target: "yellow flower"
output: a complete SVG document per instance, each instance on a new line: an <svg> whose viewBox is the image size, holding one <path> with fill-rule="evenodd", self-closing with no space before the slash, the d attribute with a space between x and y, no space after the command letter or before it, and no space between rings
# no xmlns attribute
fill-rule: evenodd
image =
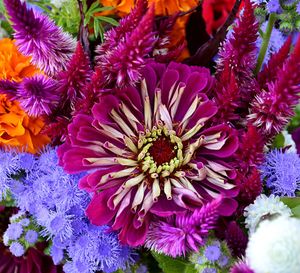
<svg viewBox="0 0 300 273"><path fill-rule="evenodd" d="M11 147L21 151L27 151L31 153L36 153L44 146L50 142L49 136L40 133L44 126L44 121L40 118L36 118L30 117L22 110L17 101L11 101L4 95L0 95L0 147L6 148L7 147ZM30 58L24 56L20 53L12 40L8 39L0 40L0 80L5 79L15 81L20 81L25 77L29 77L39 72L39 70L30 64Z"/></svg>

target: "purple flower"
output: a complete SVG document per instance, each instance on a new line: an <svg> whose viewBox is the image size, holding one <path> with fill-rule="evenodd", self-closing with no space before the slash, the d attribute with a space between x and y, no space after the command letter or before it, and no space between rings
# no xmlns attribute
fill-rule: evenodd
<svg viewBox="0 0 300 273"><path fill-rule="evenodd" d="M210 245L205 248L204 253L205 257L211 262L215 262L216 261L220 258L221 252L220 247L215 245Z"/></svg>
<svg viewBox="0 0 300 273"><path fill-rule="evenodd" d="M264 163L261 167L262 174L262 178L266 180L267 187L271 189L274 194L281 196L286 196L295 197L295 191L300 189L300 159L297 153L285 153L280 150L275 149L270 152L266 155L266 159Z"/></svg>
<svg viewBox="0 0 300 273"><path fill-rule="evenodd" d="M13 223L9 225L5 233L8 239L11 240L15 240L19 239L23 232L23 227L18 223Z"/></svg>
<svg viewBox="0 0 300 273"><path fill-rule="evenodd" d="M28 230L25 235L25 240L30 244L35 244L37 242L38 238L38 233L34 230Z"/></svg>
<svg viewBox="0 0 300 273"><path fill-rule="evenodd" d="M64 258L64 254L63 249L59 248L54 245L52 245L50 251L51 256L53 260L53 263L56 265L60 264Z"/></svg>
<svg viewBox="0 0 300 273"><path fill-rule="evenodd" d="M269 1L266 6L268 11L270 12L268 13L276 13L280 11L281 10L281 6L280 5L279 0L269 0Z"/></svg>
<svg viewBox="0 0 300 273"><path fill-rule="evenodd" d="M24 247L18 242L14 242L10 245L9 249L12 254L17 257L22 257L20 256L24 255L25 251Z"/></svg>
<svg viewBox="0 0 300 273"><path fill-rule="evenodd" d="M220 267L223 268L227 266L229 262L229 258L225 255L221 255L218 260L217 262Z"/></svg>
<svg viewBox="0 0 300 273"><path fill-rule="evenodd" d="M21 53L27 56L32 56L32 63L35 65L47 74L53 75L60 71L65 69L67 63L70 59L75 49L76 44L74 39L68 34L63 32L61 28L57 27L47 16L37 11L26 7L26 3L23 3L19 0L3 0L15 32L14 37Z"/></svg>
<svg viewBox="0 0 300 273"><path fill-rule="evenodd" d="M204 240L208 234L209 230L213 229L219 216L219 207L221 203L221 199L213 201L213 202L204 206L200 209L196 209L193 213L189 212L183 213L156 221L154 221L150 227L146 241L145 246L157 252L162 252L167 255L174 257L181 255L185 255L188 251L198 251L198 248L205 243ZM220 255L220 248L219 252L214 248L219 246L212 246L213 249L208 250L208 256L213 259L217 256L217 260Z"/></svg>
<svg viewBox="0 0 300 273"><path fill-rule="evenodd" d="M199 67L190 67L183 64L171 63L167 66L156 63L147 64L142 72L143 80L137 88L131 87L116 91L115 95L108 94L102 96L100 102L94 105L91 114L77 114L68 128L69 138L58 150L61 164L68 173L88 172L80 182L81 188L94 193L93 198L85 212L93 224L102 225L113 222L112 229L120 230L119 238L122 243L134 246L140 245L144 243L152 216L166 217L171 215L200 207L223 194L231 204L223 212L230 215L236 207L236 202L230 198L237 194L237 187L230 182L235 178L236 174L231 162L238 145L236 130L222 123L211 126L211 119L218 110L215 103L204 94L211 89L214 81L207 69Z"/></svg>
<svg viewBox="0 0 300 273"><path fill-rule="evenodd" d="M202 272L203 273L217 273L217 270L214 268L204 268Z"/></svg>
<svg viewBox="0 0 300 273"><path fill-rule="evenodd" d="M256 273L251 269L250 269L248 265L245 262L241 261L237 263L231 268L230 273Z"/></svg>
<svg viewBox="0 0 300 273"><path fill-rule="evenodd" d="M300 13L300 2L299 2L296 7L296 11L299 15Z"/></svg>
<svg viewBox="0 0 300 273"><path fill-rule="evenodd" d="M25 227L29 226L30 222L31 221L27 218L23 218L25 219L21 219L19 223L24 227Z"/></svg>

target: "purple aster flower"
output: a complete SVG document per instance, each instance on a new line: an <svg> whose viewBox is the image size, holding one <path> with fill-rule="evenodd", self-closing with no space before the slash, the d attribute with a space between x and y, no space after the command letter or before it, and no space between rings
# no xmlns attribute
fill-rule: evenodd
<svg viewBox="0 0 300 273"><path fill-rule="evenodd" d="M26 3L23 3L19 0L3 0L15 32L14 37L21 53L27 56L32 56L32 63L35 65L47 74L53 75L60 71L65 69L68 61L70 60L71 56L75 50L76 44L75 40L68 34L63 32L61 28L57 27L47 16L35 10L26 7Z"/></svg>
<svg viewBox="0 0 300 273"><path fill-rule="evenodd" d="M69 126L69 139L58 150L61 164L68 173L89 172L80 181L81 188L94 193L86 213L92 223L98 225L113 223L112 229L120 231L119 238L122 243L134 246L143 244L146 238L152 216L167 216L201 207L222 195L228 198L229 205L222 212L228 215L232 213L237 205L231 197L236 195L238 190L232 181L237 175L231 163L233 155L238 147L237 132L225 124L212 125L210 120L218 110L214 102L209 99L206 94L215 82L206 68L192 67L182 64L172 63L167 66L156 63L152 63L143 68L143 79L138 87L131 87L116 91L115 95L108 94L101 97L100 102L94 105L91 114L77 114Z"/></svg>
<svg viewBox="0 0 300 273"><path fill-rule="evenodd" d="M220 247L215 245L210 245L206 247L204 253L205 257L211 262L215 262L216 261L220 258L221 252Z"/></svg>
<svg viewBox="0 0 300 273"><path fill-rule="evenodd" d="M30 222L31 221L27 218L23 218L25 219L22 219L18 222L24 227L25 227L29 226Z"/></svg>
<svg viewBox="0 0 300 273"><path fill-rule="evenodd" d="M292 197L295 196L295 191L300 190L300 159L297 153L285 153L280 150L275 149L268 153L264 163L261 167L262 174L262 178L266 180L267 187L271 189L274 194L281 196L288 196Z"/></svg>
<svg viewBox="0 0 300 273"><path fill-rule="evenodd" d="M204 268L202 272L203 273L217 273L217 270L214 268Z"/></svg>
<svg viewBox="0 0 300 273"><path fill-rule="evenodd" d="M38 233L34 230L28 230L25 235L25 240L30 244L35 244L37 242L38 238Z"/></svg>
<svg viewBox="0 0 300 273"><path fill-rule="evenodd" d="M266 6L268 11L271 13L275 13L280 12L281 8L279 0L270 0L267 4Z"/></svg>
<svg viewBox="0 0 300 273"><path fill-rule="evenodd" d="M164 218L151 224L146 241L145 246L155 251L164 253L173 257L184 255L189 251L198 251L198 248L205 243L204 239L207 237L209 230L214 228L219 215L219 208L221 203L220 199L212 201L213 202L204 206L200 209L196 209L193 213L187 212ZM220 253L210 253L213 260L214 256L220 255ZM219 246L212 246L213 249Z"/></svg>
<svg viewBox="0 0 300 273"><path fill-rule="evenodd" d="M10 245L9 249L12 254L17 257L22 257L20 256L24 255L25 251L24 247L18 242L14 242Z"/></svg>
<svg viewBox="0 0 300 273"><path fill-rule="evenodd" d="M299 15L300 13L300 2L299 2L296 7L296 11Z"/></svg>
<svg viewBox="0 0 300 273"><path fill-rule="evenodd" d="M6 235L9 240L15 240L19 239L23 232L23 226L22 228L21 224L17 223L10 223L6 231L5 232Z"/></svg>
<svg viewBox="0 0 300 273"><path fill-rule="evenodd" d="M63 249L59 248L54 245L52 245L50 251L51 256L53 260L53 263L56 265L60 264L64 258L64 254Z"/></svg>
<svg viewBox="0 0 300 273"><path fill-rule="evenodd" d="M220 267L222 268L227 266L229 262L229 258L225 255L221 255L218 260L217 262Z"/></svg>

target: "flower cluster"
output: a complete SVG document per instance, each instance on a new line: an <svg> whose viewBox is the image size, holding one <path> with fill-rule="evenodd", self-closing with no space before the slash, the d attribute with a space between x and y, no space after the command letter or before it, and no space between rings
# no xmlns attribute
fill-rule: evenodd
<svg viewBox="0 0 300 273"><path fill-rule="evenodd" d="M299 1L259 0L205 0L201 1L133 0L40 1L4 0L0 3L0 25L10 37L0 41L0 273L97 273L157 273L161 272L266 273L299 272L299 245L297 239L299 220L300 159L298 154L300 150L300 103L300 38L296 37L300 28Z"/></svg>

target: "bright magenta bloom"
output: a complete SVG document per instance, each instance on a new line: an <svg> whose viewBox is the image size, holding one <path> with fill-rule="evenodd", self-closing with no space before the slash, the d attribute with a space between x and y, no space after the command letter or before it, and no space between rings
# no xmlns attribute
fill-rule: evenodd
<svg viewBox="0 0 300 273"><path fill-rule="evenodd" d="M172 63L167 67L163 64L151 63L143 68L141 84L135 88L130 87L115 91L115 95L109 94L103 95L92 110L92 115L78 114L68 128L69 140L58 149L60 160L66 171L73 173L84 171L90 171L81 181L80 187L95 194L86 212L92 223L98 225L111 223L113 230L120 230L119 237L122 242L134 246L143 244L146 238L149 226L153 216L167 217L179 212L192 211L215 199L222 194L224 198L221 213L225 215L231 214L236 207L236 202L229 198L237 194L236 187L230 182L236 175L231 163L231 158L238 147L238 140L235 130L224 124L212 124L211 119L216 113L218 109L214 102L205 95L212 87L214 80L207 69L198 67L190 67L182 64Z"/></svg>

